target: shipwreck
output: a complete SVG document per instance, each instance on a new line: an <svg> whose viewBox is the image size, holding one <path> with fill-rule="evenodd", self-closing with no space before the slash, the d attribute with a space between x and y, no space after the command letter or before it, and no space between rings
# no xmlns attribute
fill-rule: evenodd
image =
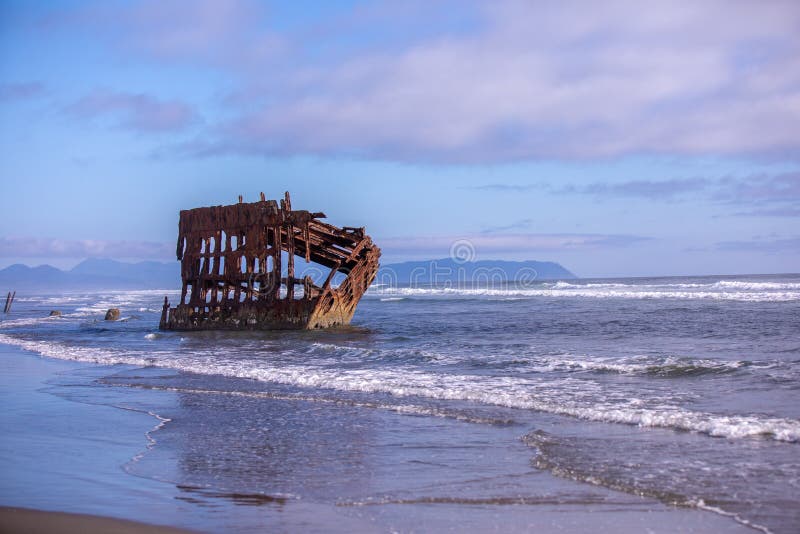
<svg viewBox="0 0 800 534"><path fill-rule="evenodd" d="M374 279L379 266L380 251L362 227L337 227L318 220L326 217L324 213L292 209L290 196L287 191L282 201L266 200L263 192L258 202L245 203L240 195L238 204L195 208L180 212L176 257L181 263L182 290L180 302L173 308L165 296L159 328L163 330L206 330L315 329L349 324L360 299ZM305 273L313 270L317 278L305 274L301 279L295 276L296 256L305 260ZM333 283L338 272L345 277L337 286Z"/></svg>

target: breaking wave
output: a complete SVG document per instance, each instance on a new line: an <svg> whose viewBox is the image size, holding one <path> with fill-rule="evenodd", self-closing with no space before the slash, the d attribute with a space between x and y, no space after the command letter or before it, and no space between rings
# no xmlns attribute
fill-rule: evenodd
<svg viewBox="0 0 800 534"><path fill-rule="evenodd" d="M726 300L756 302L780 302L800 300L800 283L745 282L741 281L722 281L704 284L688 283L659 284L593 283L573 283L560 281L552 283L542 283L526 286L470 287L371 287L366 296L375 296L383 300L406 297L427 298L531 298L535 297L646 299Z"/></svg>
<svg viewBox="0 0 800 534"><path fill-rule="evenodd" d="M753 363L746 361L720 361L705 359L696 359L681 357L665 357L663 358L624 358L620 359L606 358L582 359L558 358L542 369L543 371L576 370L650 376L666 378L677 378L706 375L726 374L750 367Z"/></svg>
<svg viewBox="0 0 800 534"><path fill-rule="evenodd" d="M442 400L466 401L518 409L527 409L593 421L662 428L701 433L716 437L741 438L761 437L787 442L800 442L800 420L754 415L722 415L689 410L662 402L642 405L637 399L598 400L604 397L601 386L595 382L570 378L526 378L511 376L489 376L425 372L403 366L377 369L311 366L280 362L271 366L264 361L229 357L212 348L177 355L169 352L102 349L70 346L51 342L24 340L0 333L0 343L10 344L50 357L109 365L122 364L171 368L199 374L244 378L292 386L355 392L389 394L395 397L419 397Z"/></svg>

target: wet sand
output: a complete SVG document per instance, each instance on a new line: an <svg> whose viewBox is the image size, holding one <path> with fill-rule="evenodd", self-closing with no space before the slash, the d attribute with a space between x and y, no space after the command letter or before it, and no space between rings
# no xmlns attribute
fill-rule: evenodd
<svg viewBox="0 0 800 534"><path fill-rule="evenodd" d="M0 446L0 505L100 516L93 517L5 510L0 515L3 532L67 531L74 526L82 532L109 531L110 527L131 528L130 532L150 532L154 526L109 522L109 517L208 532L246 532L260 529L279 532L497 531L582 532L752 532L728 518L701 511L667 506L656 501L559 479L531 468L522 475L509 473L528 463L530 454L513 429L495 451L480 438L480 427L474 427L476 446L448 447L447 429L464 423L453 421L438 421L375 410L354 411L354 423L368 429L369 446L361 448L350 480L337 480L330 470L340 458L311 456L327 447L324 430L317 436L304 431L302 446L291 451L297 463L321 462L313 482L331 478L328 493L311 489L312 479L299 478L295 495L273 497L175 483L188 461L199 458L178 435L159 437L160 420L147 412L148 406L159 406L159 414L185 421L202 413L191 406L197 402L206 407L212 400L167 392L90 385L93 379L125 370L46 358L0 344L3 372L0 376L0 425L5 430ZM316 428L325 427L327 409L340 409L293 401L299 419ZM372 494L409 494L410 498L353 500L346 498L341 488L368 488ZM498 455L486 462L486 472L462 472L458 464L475 465L475 455ZM413 435L429 464L414 457L413 447L402 446L402 438ZM274 403L284 414L286 401L259 399L260 403ZM160 477L143 476L150 469Z"/></svg>
<svg viewBox="0 0 800 534"><path fill-rule="evenodd" d="M159 525L152 525L130 521L82 514L74 514L59 512L49 512L20 508L0 507L0 532L26 534L48 534L57 532L63 534L106 534L110 532L117 534L184 534L192 531Z"/></svg>

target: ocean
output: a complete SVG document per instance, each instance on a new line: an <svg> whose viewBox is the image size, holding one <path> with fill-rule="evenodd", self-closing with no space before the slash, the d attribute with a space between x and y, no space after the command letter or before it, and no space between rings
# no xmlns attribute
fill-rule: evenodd
<svg viewBox="0 0 800 534"><path fill-rule="evenodd" d="M64 378L58 393L77 401L124 404L154 417L146 448L123 467L128 474L175 484L188 500L207 507L219 500L253 506L302 500L367 511L418 505L505 506L520 521L543 503L573 504L580 509L633 506L640 501L714 514L738 525L766 532L797 532L800 528L800 275L762 275L607 279L459 287L372 287L363 298L350 328L305 332L159 332L157 327L164 295L176 302L176 291L112 291L17 296L12 313L0 322L0 342L53 358L96 364L92 373ZM178 399L174 407L153 407L141 392L168 391ZM122 309L121 321L104 322L103 313L112 306ZM62 317L48 317L50 309L62 311Z"/></svg>

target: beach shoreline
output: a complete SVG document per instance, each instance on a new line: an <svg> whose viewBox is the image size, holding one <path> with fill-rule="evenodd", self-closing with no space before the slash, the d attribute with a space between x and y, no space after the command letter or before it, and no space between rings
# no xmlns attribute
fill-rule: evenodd
<svg viewBox="0 0 800 534"><path fill-rule="evenodd" d="M104 366L45 358L12 346L0 345L6 369L1 387L8 407L3 424L14 430L0 452L0 463L7 475L0 489L0 504L8 510L21 508L90 515L76 518L105 525L103 517L143 523L130 528L148 529L151 522L194 531L242 531L263 526L280 531L323 531L327 530L369 532L431 530L469 525L466 530L480 530L493 526L514 532L535 528L547 532L565 528L578 532L591 532L599 525L623 532L634 532L646 528L663 533L677 528L688 532L751 531L727 518L699 510L672 507L650 500L623 496L607 507L598 496L614 493L587 486L585 502L567 500L559 505L557 496L513 499L459 498L349 502L345 499L333 499L329 502L292 496L274 501L265 498L257 507L243 495L236 498L198 488L182 488L173 483L133 475L126 466L148 453L150 436L160 424L155 415L133 409L137 401L131 397L128 407L103 397L109 394L103 387L92 386L87 389L91 397L68 401L52 391L54 379L80 376L91 379L116 371ZM31 527L70 517L38 515L31 511L18 513L15 525L30 522ZM418 418L394 414L380 417L415 424ZM536 476L557 495L560 490L541 473ZM30 419L42 422L21 432L19 422ZM560 485L579 488L585 485L556 481ZM28 451L21 458L11 449ZM123 396L142 392L121 391ZM47 422L60 421L53 429ZM208 508L216 508L215 514L208 514ZM220 521L220 511L229 516ZM16 417L17 425L8 420Z"/></svg>
<svg viewBox="0 0 800 534"><path fill-rule="evenodd" d="M97 371L100 366L46 358L9 345L0 345L0 357L3 361L0 393L5 409L0 415L6 434L0 445L0 467L4 475L0 488L0 505L5 508L3 522L10 521L16 525L29 519L33 524L53 524L54 519L35 516L32 511L70 513L148 523L146 515L141 510L158 510L158 503L169 499L170 490L161 484L125 474L122 467L146 447L145 433L155 425L153 416L103 405L101 399L72 402L50 393L51 381L61 376L83 371ZM171 523L165 513L163 523ZM23 511L12 515L11 509Z"/></svg>
<svg viewBox="0 0 800 534"><path fill-rule="evenodd" d="M0 531L8 533L16 532L30 534L58 532L64 534L102 534L110 532L117 534L187 534L193 531L162 525L156 525L95 515L45 511L32 509L0 506Z"/></svg>
<svg viewBox="0 0 800 534"><path fill-rule="evenodd" d="M5 509L0 531L50 532L49 526L59 524L70 527L117 526L150 532L149 528L172 528L176 532L247 532L259 528L281 531L325 532L328 524L337 524L350 531L371 532L376 530L357 518L350 518L333 504L297 502L290 499L258 500L253 496L211 491L201 487L182 486L170 480L168 474L163 478L137 475L131 468L144 457L156 442L152 437L165 422L159 415L138 405L136 393L144 393L148 402L167 407L175 401L169 393L130 390L93 385L94 380L132 366L122 365L109 366L49 358L12 345L0 344L0 355L4 368L0 378L0 399L6 408L0 414L0 426L9 429L0 447L0 507ZM74 396L68 399L63 392Z"/></svg>

